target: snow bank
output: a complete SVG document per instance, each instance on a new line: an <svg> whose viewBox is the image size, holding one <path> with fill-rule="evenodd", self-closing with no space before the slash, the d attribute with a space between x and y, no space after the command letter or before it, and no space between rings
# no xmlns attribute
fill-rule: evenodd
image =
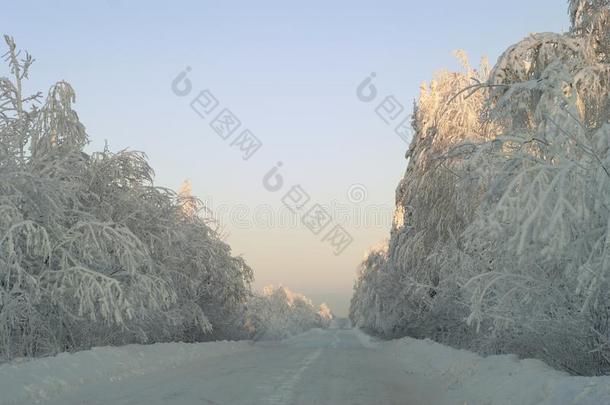
<svg viewBox="0 0 610 405"><path fill-rule="evenodd" d="M116 381L135 375L142 375L178 367L185 364L227 354L239 352L252 347L249 342L210 342L194 344L180 343L167 343L148 345L130 345L118 347L101 347L75 353L62 353L52 357L36 359L29 361L18 361L0 365L0 405L31 403L36 403L75 389L84 384L95 382Z"/></svg>
<svg viewBox="0 0 610 405"><path fill-rule="evenodd" d="M524 405L553 405L572 404L591 405L610 404L610 377L575 377L553 369L541 361L528 359L522 361L513 355L503 355L483 357L468 351L454 349L428 340L404 339L379 343L379 348L391 356L404 359L405 371L409 374L424 375L434 381L438 381L438 392L444 393L446 404L489 405L519 404Z"/></svg>
<svg viewBox="0 0 610 405"><path fill-rule="evenodd" d="M378 348L380 344L378 339L367 334L363 332L359 329L354 329L355 334L361 344L365 347L371 349Z"/></svg>

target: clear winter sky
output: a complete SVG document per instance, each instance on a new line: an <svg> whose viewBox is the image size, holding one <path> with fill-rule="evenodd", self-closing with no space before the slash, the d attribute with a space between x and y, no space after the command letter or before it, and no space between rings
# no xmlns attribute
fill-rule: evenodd
<svg viewBox="0 0 610 405"><path fill-rule="evenodd" d="M203 199L224 226L234 253L243 255L256 272L256 289L273 282L310 295L316 302L327 301L337 313L345 316L357 267L365 251L388 235L395 188L407 164L403 156L408 146L373 112L378 101L393 93L409 111L422 81L429 80L436 69L458 69L451 51L464 48L474 64L485 54L494 62L504 49L532 32L565 31L568 27L566 0L456 1L325 0L291 1L181 1L73 0L1 1L0 32L14 36L18 45L35 56L29 89L46 91L51 83L61 79L69 81L78 92L75 106L92 139L89 150L101 149L106 139L113 150L128 148L145 151L157 173L156 184L177 189L185 178L192 180L194 193ZM330 247L303 226L278 225L276 216L281 210L281 196L292 184L300 184L314 202L334 206L333 215L354 236L354 242L341 256L334 256ZM210 119L203 120L190 109L189 102L202 89L210 89L222 106L230 109L264 144L248 162L209 128ZM286 189L276 194L263 188L262 176L280 160ZM180 98L171 93L170 82L187 66L191 67L192 96ZM373 71L380 98L368 105L356 97L356 86ZM354 183L367 187L366 199L358 204L348 201L347 192ZM363 214L373 223L363 227ZM3 65L0 74L8 74Z"/></svg>

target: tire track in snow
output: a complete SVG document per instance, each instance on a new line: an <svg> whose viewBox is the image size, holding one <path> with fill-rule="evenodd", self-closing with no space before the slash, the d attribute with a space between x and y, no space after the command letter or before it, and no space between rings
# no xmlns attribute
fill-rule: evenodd
<svg viewBox="0 0 610 405"><path fill-rule="evenodd" d="M267 403L275 405L283 405L290 404L294 394L294 390L303 373L315 362L322 352L322 349L318 349L307 356L299 363L300 366L294 374L285 378L277 379L279 380L275 390L267 399Z"/></svg>

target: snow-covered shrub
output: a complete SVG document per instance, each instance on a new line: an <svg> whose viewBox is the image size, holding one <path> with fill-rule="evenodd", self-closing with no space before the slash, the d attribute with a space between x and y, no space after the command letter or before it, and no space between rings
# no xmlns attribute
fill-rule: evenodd
<svg viewBox="0 0 610 405"><path fill-rule="evenodd" d="M295 293L281 286L277 288L271 285L265 287L262 294L254 294L248 302L245 323L251 337L256 340L272 340L283 339L306 331L313 328L327 328L334 315L324 303L317 309L308 298L301 294Z"/></svg>
<svg viewBox="0 0 610 405"><path fill-rule="evenodd" d="M142 153L127 151L113 153L107 150L89 155L82 150L89 139L72 106L76 95L68 83L60 82L52 86L46 98L39 94L27 96L22 93L33 59L18 51L12 38L5 37L8 48L9 77L0 77L0 359L38 355L99 345L176 340L200 340L241 333L240 319L250 290L252 271L241 258L232 257L229 246L219 239L211 224L199 213L201 205L194 197L154 186L152 169Z"/></svg>

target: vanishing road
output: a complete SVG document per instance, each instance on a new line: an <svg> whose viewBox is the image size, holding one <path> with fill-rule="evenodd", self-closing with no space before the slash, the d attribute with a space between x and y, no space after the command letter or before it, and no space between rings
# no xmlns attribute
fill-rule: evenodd
<svg viewBox="0 0 610 405"><path fill-rule="evenodd" d="M80 404L87 405L116 404L120 405L201 404L334 404L402 404L424 405L437 403L433 398L437 385L425 377L406 372L399 359L367 343L359 331L331 329L313 331L282 342L253 344L248 350L191 363L186 366L152 374L130 377L119 381L88 384L45 403L61 405Z"/></svg>

